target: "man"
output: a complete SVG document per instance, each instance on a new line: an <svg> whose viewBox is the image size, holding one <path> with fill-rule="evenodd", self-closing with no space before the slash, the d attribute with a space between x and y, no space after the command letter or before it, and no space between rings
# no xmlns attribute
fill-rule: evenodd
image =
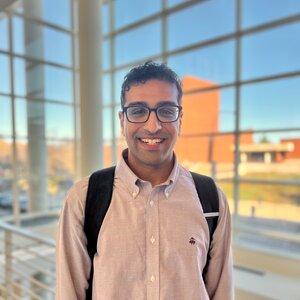
<svg viewBox="0 0 300 300"><path fill-rule="evenodd" d="M126 76L122 86L121 99L122 110L119 114L122 133L125 137L128 147L123 153L115 171L112 199L99 233L97 244L97 252L93 260L94 271L92 292L94 300L143 300L198 300L203 299L228 300L233 299L231 245L230 247L230 215L225 195L218 188L219 204L219 212L218 225L214 233L210 253L211 258L207 272L202 275L206 262L209 245L209 231L191 174L180 166L173 151L181 126L183 116L181 105L182 91L180 82L176 74L165 65L148 62L143 65L132 69ZM75 184L66 197L60 220L57 243L57 299L84 299L90 274L91 261L86 248L87 240L83 231L85 203L89 178Z"/></svg>

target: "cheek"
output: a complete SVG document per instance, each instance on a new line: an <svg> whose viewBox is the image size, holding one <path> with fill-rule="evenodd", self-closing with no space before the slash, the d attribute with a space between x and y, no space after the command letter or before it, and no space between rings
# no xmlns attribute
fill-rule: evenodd
<svg viewBox="0 0 300 300"><path fill-rule="evenodd" d="M134 124L129 123L125 121L123 124L122 128L121 126L122 135L128 140L129 140L133 139L135 135L138 130Z"/></svg>
<svg viewBox="0 0 300 300"><path fill-rule="evenodd" d="M172 125L172 127L169 127L167 130L169 134L172 138L173 141L175 142L180 133L180 125L179 123L177 124Z"/></svg>

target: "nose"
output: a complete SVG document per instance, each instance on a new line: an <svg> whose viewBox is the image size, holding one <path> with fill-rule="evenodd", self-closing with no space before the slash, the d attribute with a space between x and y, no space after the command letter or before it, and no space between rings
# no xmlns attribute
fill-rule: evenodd
<svg viewBox="0 0 300 300"><path fill-rule="evenodd" d="M144 127L144 129L151 133L154 133L158 131L162 128L161 123L157 118L157 117L154 111L150 112L149 118L145 124Z"/></svg>

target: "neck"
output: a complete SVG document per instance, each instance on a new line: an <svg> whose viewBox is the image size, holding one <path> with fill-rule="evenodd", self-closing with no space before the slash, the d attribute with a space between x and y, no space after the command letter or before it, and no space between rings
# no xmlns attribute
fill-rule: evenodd
<svg viewBox="0 0 300 300"><path fill-rule="evenodd" d="M158 185L166 181L172 171L174 164L174 158L162 165L144 165L132 163L130 158L129 156L127 161L128 165L135 174L141 179L145 181L148 181L154 186Z"/></svg>

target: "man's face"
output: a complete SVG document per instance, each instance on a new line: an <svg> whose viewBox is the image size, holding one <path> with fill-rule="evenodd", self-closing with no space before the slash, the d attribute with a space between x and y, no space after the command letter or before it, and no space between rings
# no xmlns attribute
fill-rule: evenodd
<svg viewBox="0 0 300 300"><path fill-rule="evenodd" d="M128 145L128 160L130 165L133 169L143 167L163 167L172 162L173 156L173 149L180 131L182 114L181 112L178 121L170 123L161 123L157 118L154 112L151 112L148 121L144 123L130 123L127 119L124 113L120 112L119 115L122 133L125 137ZM150 108L156 108L167 104L178 105L177 98L178 92L176 86L167 82L159 80L149 80L142 84L132 85L125 95L125 107L136 104L146 106Z"/></svg>

